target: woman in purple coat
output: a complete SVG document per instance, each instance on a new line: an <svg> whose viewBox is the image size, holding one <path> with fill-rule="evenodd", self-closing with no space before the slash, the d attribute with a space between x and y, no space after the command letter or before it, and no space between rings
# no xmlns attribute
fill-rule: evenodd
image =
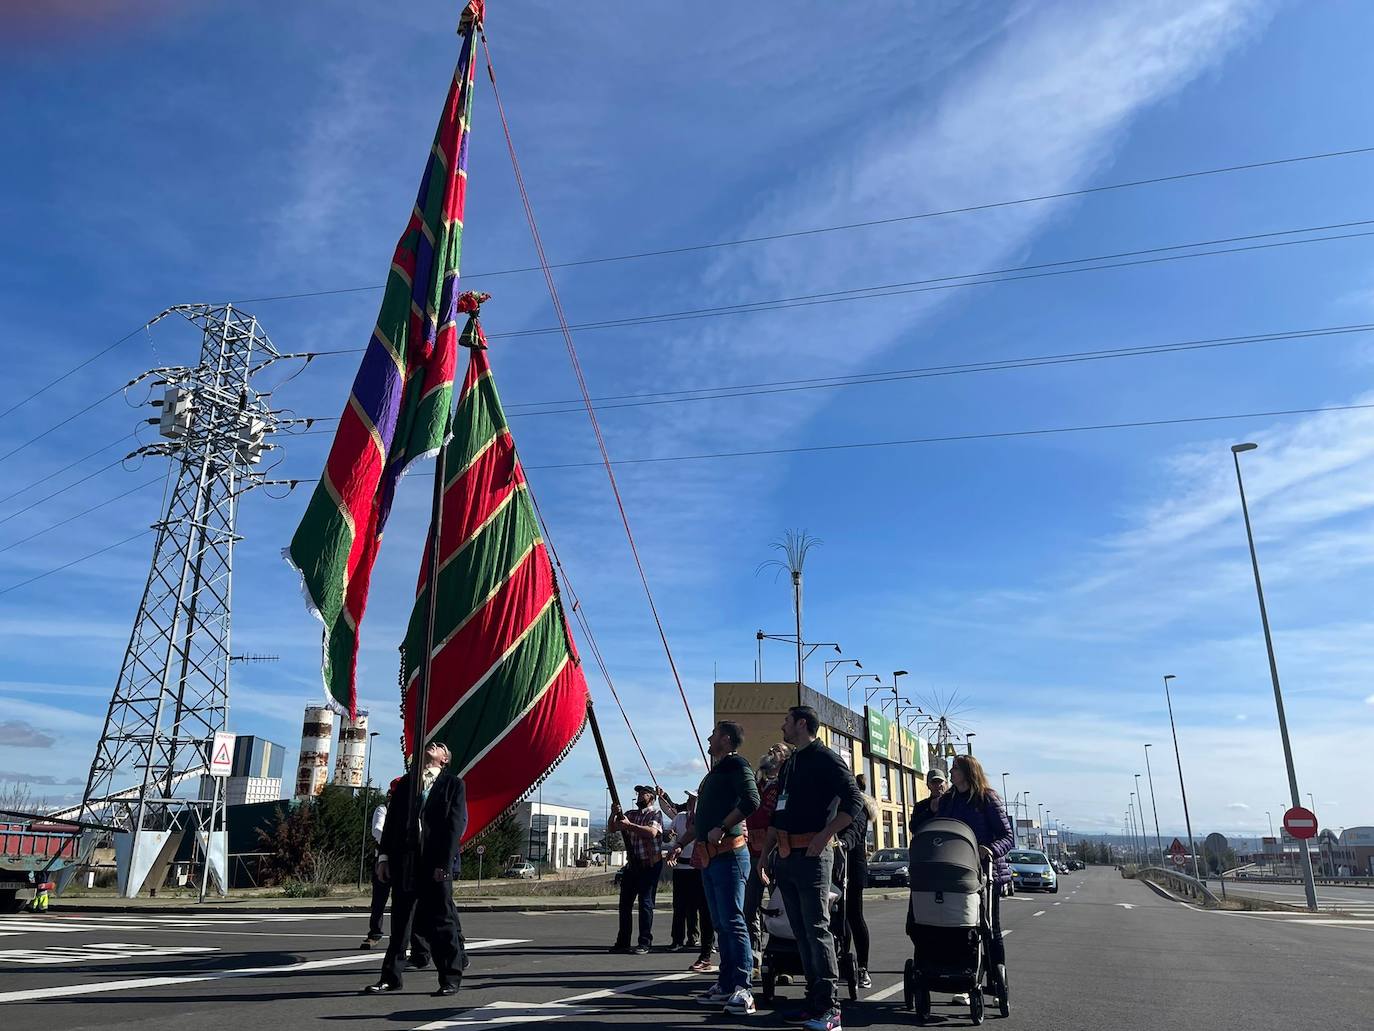
<svg viewBox="0 0 1374 1031"><path fill-rule="evenodd" d="M950 768L952 787L940 802L939 817L964 821L972 829L985 859L992 859L995 888L991 893L992 899L991 923L992 935L991 959L994 964L1006 963L1000 923L1001 888L1012 879L1011 869L1005 857L1014 845L1013 831L1002 800L989 785L986 775L979 761L971 755L959 755L953 761Z"/></svg>

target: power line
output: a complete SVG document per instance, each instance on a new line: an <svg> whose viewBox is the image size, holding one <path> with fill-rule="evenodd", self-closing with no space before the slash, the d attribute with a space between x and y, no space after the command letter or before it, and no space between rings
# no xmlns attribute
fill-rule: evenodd
<svg viewBox="0 0 1374 1031"><path fill-rule="evenodd" d="M127 386L120 386L76 412L66 417L20 444L0 456L0 463L21 452L33 444L97 407L101 404L123 391ZM95 359L98 355L88 359L87 364Z"/></svg>
<svg viewBox="0 0 1374 1031"><path fill-rule="evenodd" d="M121 438L103 445L90 453L56 470L52 471L22 487L0 498L0 505L53 478L67 471L112 448L125 445L128 440L137 439L134 434L130 433Z"/></svg>
<svg viewBox="0 0 1374 1031"><path fill-rule="evenodd" d="M146 323L136 328L102 349L48 382L0 413L1 420L75 373L88 366L134 336L146 327Z"/></svg>
<svg viewBox="0 0 1374 1031"><path fill-rule="evenodd" d="M866 287L860 287L751 302L574 324L568 328L582 331L666 323L766 311L773 311L845 301L852 301L1045 278L1207 257L1374 236L1374 230L1228 247L1177 254L1160 254L1164 251L1209 247L1221 243L1318 232L1351 226L1374 225L1374 219L1325 226L1296 229L1130 251L1117 254L1060 261ZM488 334L490 339L527 337L562 333L561 327L546 327ZM1149 254L1156 256L1119 261L1115 258ZM1067 265L1084 265L1078 268L1063 268Z"/></svg>
<svg viewBox="0 0 1374 1031"><path fill-rule="evenodd" d="M115 542L38 574L26 580L18 582L0 590L0 597L50 576L87 561L112 550L132 542L153 532L151 528L147 528L119 541Z"/></svg>
<svg viewBox="0 0 1374 1031"><path fill-rule="evenodd" d="M1374 230L1283 240L1273 239L1362 226L1374 226L1374 220L1359 220L1327 225L1282 230L1083 257L886 284L859 287L734 304L625 317L570 325L568 329L583 331L640 326L788 309L830 303L860 301L920 293L1062 276L1086 272L1108 270L1373 236ZM561 325L524 330L488 333L488 339L510 339L563 333ZM312 357L332 356L362 353L363 347L311 352ZM1227 247L1217 245L1259 240L1270 241Z"/></svg>
<svg viewBox="0 0 1374 1031"><path fill-rule="evenodd" d="M31 510L118 465L125 461L122 457L89 473L85 476L66 485L19 509L0 518L1 525Z"/></svg>
<svg viewBox="0 0 1374 1031"><path fill-rule="evenodd" d="M1259 418L1266 418L1374 409L1374 403L1370 403L1232 414L1173 418L1008 431L973 433L880 441L705 453L700 454L613 460L616 465L639 465L736 458L882 448L940 443L1030 437L1179 425ZM596 467L602 463L596 461L526 466L528 470L551 470Z"/></svg>
<svg viewBox="0 0 1374 1031"><path fill-rule="evenodd" d="M1067 365L1079 363L1240 346L1247 344L1299 340L1374 332L1374 323L1369 323L1209 338L1123 348L1111 348L978 362L931 366L829 377L819 377L608 396L593 399L601 411L619 409L874 384L986 372ZM545 415L578 414L582 407L561 407L581 404L575 399L510 404L507 412L512 418ZM338 416L312 420L317 423L338 422ZM311 430L296 435L310 435L330 430Z"/></svg>
<svg viewBox="0 0 1374 1031"><path fill-rule="evenodd" d="M1374 409L1374 403L1369 403L1203 416L1199 416L1006 431L997 431L879 441L703 453L698 454L612 460L613 465L641 465L838 451L872 449L940 443L1018 438L1205 423L1258 418L1268 418ZM598 461L524 466L527 471L593 468L604 464ZM290 478L292 486L317 482L318 478Z"/></svg>
<svg viewBox="0 0 1374 1031"><path fill-rule="evenodd" d="M49 525L5 546L0 548L0 555L75 520L106 507L145 489L150 486L163 482L164 476L159 476L138 485L114 497L101 502L82 511Z"/></svg>
<svg viewBox="0 0 1374 1031"><path fill-rule="evenodd" d="M913 214L749 237L553 263L548 268L557 269L627 261L763 243L887 225L1095 194L1204 177L1363 154L1374 152L1374 147L1363 147L1267 160L1126 181L1112 184L922 212ZM382 284L366 286L309 291L241 299L233 303L260 303L382 290ZM540 272L543 266L536 265L469 274L464 280Z"/></svg>

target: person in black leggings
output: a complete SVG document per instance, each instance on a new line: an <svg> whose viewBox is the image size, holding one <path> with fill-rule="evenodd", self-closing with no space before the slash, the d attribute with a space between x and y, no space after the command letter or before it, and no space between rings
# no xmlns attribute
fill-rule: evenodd
<svg viewBox="0 0 1374 1031"><path fill-rule="evenodd" d="M870 935L863 909L864 891L867 885L867 828L876 815L876 805L867 793L865 775L859 774L855 779L864 800L864 812L840 835L846 851L846 893L845 906L848 928L855 949L856 979L859 987L868 988L873 985L868 972L870 949Z"/></svg>

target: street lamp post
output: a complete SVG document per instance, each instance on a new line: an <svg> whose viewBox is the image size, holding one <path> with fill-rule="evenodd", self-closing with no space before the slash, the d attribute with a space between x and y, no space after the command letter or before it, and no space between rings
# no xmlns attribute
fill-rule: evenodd
<svg viewBox="0 0 1374 1031"><path fill-rule="evenodd" d="M849 664L855 665L859 669L863 669L862 664L859 660L853 659L841 659L837 660L826 660L824 663L824 685L825 693L829 698L828 687L828 678L840 665Z"/></svg>
<svg viewBox="0 0 1374 1031"><path fill-rule="evenodd" d="M1052 821L1051 819L1052 811L1047 809L1044 812L1046 824L1046 840L1047 838L1045 849L1047 856L1050 854L1050 850L1048 842L1048 831Z"/></svg>
<svg viewBox="0 0 1374 1031"><path fill-rule="evenodd" d="M1144 821L1143 804L1143 795L1140 790L1140 786L1139 782L1141 775L1137 773L1134 775L1136 786L1136 795L1138 802L1138 817L1140 826L1142 850L1145 860L1144 865L1149 866L1148 855L1148 844L1146 828Z"/></svg>
<svg viewBox="0 0 1374 1031"><path fill-rule="evenodd" d="M1127 813L1131 839L1131 845L1137 864L1140 864L1139 845L1139 841L1136 828L1135 807L1135 793L1130 791L1129 796Z"/></svg>
<svg viewBox="0 0 1374 1031"><path fill-rule="evenodd" d="M362 837L360 847L360 855L358 873L358 891L362 892L367 839L370 827L370 823L368 811L368 800L371 787L370 766L373 747L372 739L378 736L380 732L371 732L368 736L365 766L365 783L361 793L363 802L362 807Z"/></svg>
<svg viewBox="0 0 1374 1031"><path fill-rule="evenodd" d="M893 682L892 687L894 703L894 731L896 738L896 772L899 784L899 795L902 815L899 819L899 839L905 839L905 827L909 812L909 807L906 787L907 779L902 762L902 730L900 700L898 688L898 678L909 673L905 670L897 670L892 673Z"/></svg>
<svg viewBox="0 0 1374 1031"><path fill-rule="evenodd" d="M860 680L869 679L873 679L881 683L880 677L873 674L848 674L846 677L846 707L852 709L852 692L854 684Z"/></svg>
<svg viewBox="0 0 1374 1031"><path fill-rule="evenodd" d="M965 734L966 751L968 755L973 755L973 748L972 739L977 733L970 731Z"/></svg>
<svg viewBox="0 0 1374 1031"><path fill-rule="evenodd" d="M1144 746L1147 765L1147 776L1150 788L1153 814L1156 834L1156 844L1159 855L1160 866L1164 864L1162 845L1155 794L1153 783L1149 749L1153 746L1147 742Z"/></svg>
<svg viewBox="0 0 1374 1031"><path fill-rule="evenodd" d="M1011 807L1012 803L1007 793L1007 779L1010 773L1002 772L1003 788L1003 804ZM1011 819L1013 832L1013 847L1017 847L1017 840L1016 819L1013 808Z"/></svg>
<svg viewBox="0 0 1374 1031"><path fill-rule="evenodd" d="M1239 454L1256 449L1258 445L1251 443L1241 443L1231 447L1245 525L1272 682L1293 808L1300 807L1300 798L1271 634L1263 592L1252 529L1239 461ZM1302 857L1302 866L1308 909L1314 912L1318 910L1315 882L1310 854L1304 840L1299 850Z"/></svg>
<svg viewBox="0 0 1374 1031"><path fill-rule="evenodd" d="M1038 822L1037 840L1042 851L1045 847L1044 818L1043 802L1037 804Z"/></svg>
<svg viewBox="0 0 1374 1031"><path fill-rule="evenodd" d="M1196 879L1201 880L1200 871L1192 832L1189 812L1177 738L1176 727L1172 710L1169 682L1177 677L1171 674L1163 677L1164 684L1166 691L1166 703L1168 710L1179 776L1181 793L1185 817L1185 824L1189 839L1189 846L1193 856L1195 875Z"/></svg>

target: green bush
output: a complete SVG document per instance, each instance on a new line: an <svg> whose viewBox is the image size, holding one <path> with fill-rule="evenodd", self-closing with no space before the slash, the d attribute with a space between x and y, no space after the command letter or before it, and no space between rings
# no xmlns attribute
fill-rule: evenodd
<svg viewBox="0 0 1374 1031"><path fill-rule="evenodd" d="M289 879L282 884L282 894L289 898L317 898L326 897L332 893L330 885L322 883L317 883L295 879Z"/></svg>

